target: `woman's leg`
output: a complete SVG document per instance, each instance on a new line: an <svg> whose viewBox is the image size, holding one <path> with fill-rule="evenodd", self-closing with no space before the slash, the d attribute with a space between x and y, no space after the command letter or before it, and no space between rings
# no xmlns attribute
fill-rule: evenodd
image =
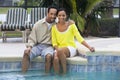
<svg viewBox="0 0 120 80"><path fill-rule="evenodd" d="M66 62L66 58L70 56L69 49L65 47L66 48L62 48L58 49L58 56L60 60L61 65L63 70L63 74L65 74L67 72L66 65L67 65Z"/></svg>

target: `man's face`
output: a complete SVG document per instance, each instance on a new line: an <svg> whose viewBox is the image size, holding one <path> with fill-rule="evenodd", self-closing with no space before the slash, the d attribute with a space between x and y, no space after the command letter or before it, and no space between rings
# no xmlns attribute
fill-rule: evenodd
<svg viewBox="0 0 120 80"><path fill-rule="evenodd" d="M47 21L50 23L54 22L56 18L56 16L57 10L53 8L51 8L48 13L47 16Z"/></svg>

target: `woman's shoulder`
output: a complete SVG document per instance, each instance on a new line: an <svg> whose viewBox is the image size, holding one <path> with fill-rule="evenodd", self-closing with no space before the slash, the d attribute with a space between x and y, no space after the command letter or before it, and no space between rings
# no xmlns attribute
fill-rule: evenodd
<svg viewBox="0 0 120 80"><path fill-rule="evenodd" d="M53 26L52 24L52 29L56 29L56 24L54 24Z"/></svg>

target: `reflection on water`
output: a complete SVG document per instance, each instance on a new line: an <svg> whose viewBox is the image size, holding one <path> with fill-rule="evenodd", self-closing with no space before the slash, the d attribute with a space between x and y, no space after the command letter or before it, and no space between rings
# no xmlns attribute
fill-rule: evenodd
<svg viewBox="0 0 120 80"><path fill-rule="evenodd" d="M83 72L79 73L81 72L77 73L79 72L68 73L65 75L61 75L63 74L57 75L53 73L53 72L49 74L45 74L44 71L40 71L38 70L36 71L28 71L28 72L23 74L20 72L9 72L1 73L0 76L0 80L108 80L106 79L111 80L120 80L119 76L120 72Z"/></svg>

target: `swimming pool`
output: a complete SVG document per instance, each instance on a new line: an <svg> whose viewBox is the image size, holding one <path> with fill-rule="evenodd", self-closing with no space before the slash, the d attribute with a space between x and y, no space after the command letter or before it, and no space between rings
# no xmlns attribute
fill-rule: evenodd
<svg viewBox="0 0 120 80"><path fill-rule="evenodd" d="M72 63L67 64L68 73L67 74L63 76L64 75L55 75L53 72L48 75L47 76L44 72L44 62L39 59L32 62L28 72L26 74L22 74L21 71L21 59L14 59L10 61L5 59L5 61L0 60L0 80L108 80L106 79L113 80L120 80L119 73L120 75L120 55L116 53L104 53L104 54L100 52L101 53L90 54L89 53L87 57L87 62L85 61L79 62L79 60L76 64L74 61L72 65Z"/></svg>
<svg viewBox="0 0 120 80"><path fill-rule="evenodd" d="M108 80L106 79L111 80L120 80L119 73L120 75L120 72L76 72L68 73L65 75L56 75L53 73L47 75L43 73L45 72L43 71L38 70L36 71L29 71L25 74L23 74L20 72L9 72L11 73L7 72L0 74L0 80Z"/></svg>

